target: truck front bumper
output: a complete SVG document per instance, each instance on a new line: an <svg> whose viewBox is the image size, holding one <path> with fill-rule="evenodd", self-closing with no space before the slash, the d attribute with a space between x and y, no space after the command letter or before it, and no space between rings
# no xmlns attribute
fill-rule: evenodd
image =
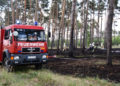
<svg viewBox="0 0 120 86"><path fill-rule="evenodd" d="M47 59L48 55L49 54L45 53L43 54L11 54L10 60L10 64L13 65L28 65L26 64L31 65L37 64L46 63L48 58Z"/></svg>

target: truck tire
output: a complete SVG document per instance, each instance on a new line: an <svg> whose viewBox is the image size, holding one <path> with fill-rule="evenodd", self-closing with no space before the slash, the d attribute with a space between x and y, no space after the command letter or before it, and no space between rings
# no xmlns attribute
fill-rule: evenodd
<svg viewBox="0 0 120 86"><path fill-rule="evenodd" d="M35 67L35 69L42 69L42 64L36 64Z"/></svg>
<svg viewBox="0 0 120 86"><path fill-rule="evenodd" d="M14 67L11 65L8 59L9 58L5 58L4 57L3 66L5 69L6 70L8 71L6 72L13 72Z"/></svg>

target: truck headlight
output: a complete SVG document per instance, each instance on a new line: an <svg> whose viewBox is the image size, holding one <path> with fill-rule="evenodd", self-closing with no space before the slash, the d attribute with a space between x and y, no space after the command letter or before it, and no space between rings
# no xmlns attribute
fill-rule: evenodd
<svg viewBox="0 0 120 86"><path fill-rule="evenodd" d="M14 56L14 60L19 60L19 56Z"/></svg>
<svg viewBox="0 0 120 86"><path fill-rule="evenodd" d="M43 54L42 59L46 59L47 57L48 56L44 55Z"/></svg>

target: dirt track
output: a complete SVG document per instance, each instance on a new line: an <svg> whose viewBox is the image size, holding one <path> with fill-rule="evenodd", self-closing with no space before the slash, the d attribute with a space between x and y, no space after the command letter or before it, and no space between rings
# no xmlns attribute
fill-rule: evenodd
<svg viewBox="0 0 120 86"><path fill-rule="evenodd" d="M72 75L76 77L83 77L83 78L88 76L89 77L98 77L104 79L106 79L112 81L120 82L120 60L115 59L113 60L114 66L110 67L105 65L106 62L105 59L88 58L76 59L64 59L54 58L56 59L51 59L48 63L47 65L46 63L46 68L52 70L54 72L56 72L62 74Z"/></svg>

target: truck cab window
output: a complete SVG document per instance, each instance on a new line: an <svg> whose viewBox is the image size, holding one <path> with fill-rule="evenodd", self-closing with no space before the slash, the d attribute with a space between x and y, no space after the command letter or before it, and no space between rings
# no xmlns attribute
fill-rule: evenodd
<svg viewBox="0 0 120 86"><path fill-rule="evenodd" d="M16 38L17 41L45 41L45 32L42 30L28 29L16 29L14 30L18 32L18 36Z"/></svg>
<svg viewBox="0 0 120 86"><path fill-rule="evenodd" d="M10 30L5 30L5 38L6 40L10 38L9 37Z"/></svg>
<svg viewBox="0 0 120 86"><path fill-rule="evenodd" d="M6 40L11 39L12 39L12 34L11 30L5 30L5 38Z"/></svg>

